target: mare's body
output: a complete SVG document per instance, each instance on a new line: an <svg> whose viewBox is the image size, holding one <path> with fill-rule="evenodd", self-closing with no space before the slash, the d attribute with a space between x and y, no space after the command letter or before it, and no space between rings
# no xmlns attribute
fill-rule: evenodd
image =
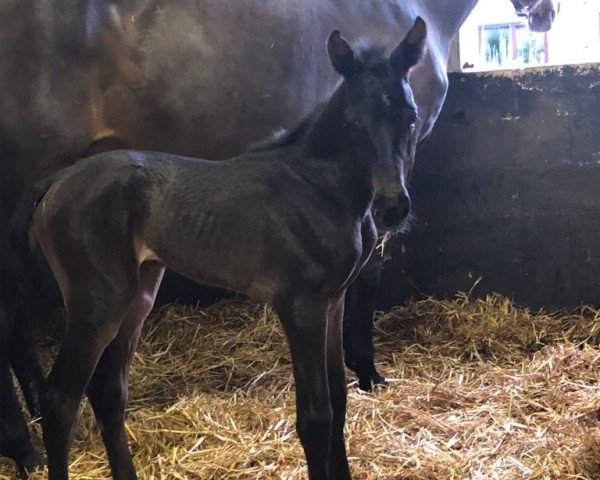
<svg viewBox="0 0 600 480"><path fill-rule="evenodd" d="M11 19L11 28L0 31L0 44L21 46L0 50L6 82L0 82L2 98L8 99L0 108L0 156L2 164L0 215L4 227L27 186L76 160L93 142L106 137L116 138L130 147L219 159L237 155L252 141L282 127L292 126L330 93L336 81L325 60L316 56L331 29L340 28L353 37L391 46L396 38L407 32L418 14L429 24L428 52L410 79L419 111L418 136L421 141L429 134L443 103L447 87L446 67L451 40L478 0L397 0L365 1L309 0L298 1L252 0L224 5L220 0L155 0L88 1L62 0L60 9L51 0L9 0L1 5L3 17ZM512 0L539 5L532 12L553 19L550 0ZM6 228L2 228L2 247L8 246Z"/></svg>

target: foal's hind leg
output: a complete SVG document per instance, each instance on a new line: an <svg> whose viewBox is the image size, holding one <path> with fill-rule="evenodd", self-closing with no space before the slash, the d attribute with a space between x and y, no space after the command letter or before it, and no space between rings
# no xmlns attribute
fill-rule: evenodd
<svg viewBox="0 0 600 480"><path fill-rule="evenodd" d="M106 448L114 480L132 480L137 478L128 446L126 432L124 426L125 407L127 399L129 368L136 348L143 323L151 309L164 272L164 267L156 262L145 262L140 268L139 280L140 290L131 305L116 337L104 351L102 355L87 389L87 393L102 433L102 437Z"/></svg>
<svg viewBox="0 0 600 480"><path fill-rule="evenodd" d="M138 290L137 277L137 267L131 258L129 262L105 256L106 261L89 264L81 262L72 273L53 267L65 299L65 304L67 311L67 327L61 348L47 380L42 400L42 419L44 438L47 452L49 472L49 480L68 480L68 455L71 439L72 428L82 397L99 359L106 346L115 338L128 309ZM97 270L100 264L103 271Z"/></svg>

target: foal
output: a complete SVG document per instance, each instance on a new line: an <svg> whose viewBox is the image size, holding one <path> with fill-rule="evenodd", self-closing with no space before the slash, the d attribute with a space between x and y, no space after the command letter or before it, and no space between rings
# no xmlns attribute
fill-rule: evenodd
<svg viewBox="0 0 600 480"><path fill-rule="evenodd" d="M381 49L371 47L355 53L336 29L326 43L331 62L343 80L331 97L288 134L230 160L214 162L152 152L122 151L105 153L82 160L38 186L30 230L31 244L38 242L61 289L67 313L67 325L63 343L46 384L41 406L50 480L68 479L68 455L72 426L84 391L98 419L114 479L136 479L123 424L130 364L144 320L150 310L166 266L196 280L271 301L283 325L291 352L296 386L297 430L306 455L310 479L350 479L343 434L346 404L341 332L345 291L372 252L376 238L375 226L386 229L401 227L410 209L402 165L411 160L417 111L406 76L423 54L426 27L419 17L410 31L388 58Z"/></svg>

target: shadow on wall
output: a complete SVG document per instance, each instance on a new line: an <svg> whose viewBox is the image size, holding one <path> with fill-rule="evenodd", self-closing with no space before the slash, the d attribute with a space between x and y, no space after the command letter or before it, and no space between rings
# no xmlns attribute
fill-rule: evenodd
<svg viewBox="0 0 600 480"><path fill-rule="evenodd" d="M474 292L478 295L496 291L514 298L518 303L546 307L573 307L583 303L600 304L600 64L583 65L481 74L451 74L449 94L444 109L431 137L419 154L412 184L417 222L411 233L394 241L389 250L392 258L386 262L381 292L381 306L398 305L409 296L425 294L449 296L460 290L469 290L479 277L484 277Z"/></svg>

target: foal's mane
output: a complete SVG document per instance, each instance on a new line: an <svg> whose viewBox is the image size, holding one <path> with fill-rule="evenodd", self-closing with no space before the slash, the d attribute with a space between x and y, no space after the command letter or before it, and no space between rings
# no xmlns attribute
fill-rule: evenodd
<svg viewBox="0 0 600 480"><path fill-rule="evenodd" d="M293 130L285 131L285 130L277 132L271 137L265 140L257 142L249 147L246 152L253 152L251 153L269 151L278 149L295 143L302 138L304 134L308 131L313 121L325 107L326 102L321 102L292 129Z"/></svg>
<svg viewBox="0 0 600 480"><path fill-rule="evenodd" d="M381 45L375 45L360 41L356 49L355 66L358 73L370 73L376 76L380 76L390 71L389 62L389 57L386 53L386 48Z"/></svg>
<svg viewBox="0 0 600 480"><path fill-rule="evenodd" d="M284 130L276 133L271 137L265 140L257 142L249 147L246 151L251 153L271 151L294 144L302 138L309 130L313 122L320 114L323 111L331 97L325 101L321 102L292 129L288 131ZM380 77L389 72L389 61L387 56L385 47L378 45L372 45L361 41L357 46L355 61L355 65L356 73L371 73L372 75Z"/></svg>

